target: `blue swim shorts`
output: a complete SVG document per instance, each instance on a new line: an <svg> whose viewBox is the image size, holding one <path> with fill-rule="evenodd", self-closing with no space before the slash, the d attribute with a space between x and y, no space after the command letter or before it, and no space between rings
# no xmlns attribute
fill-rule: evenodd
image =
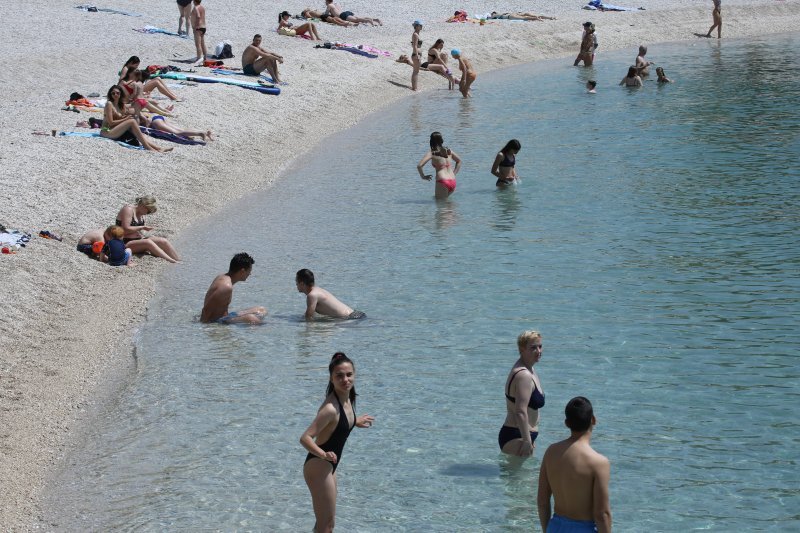
<svg viewBox="0 0 800 533"><path fill-rule="evenodd" d="M238 316L238 312L231 312L226 315L216 320L216 322L222 324L226 324L230 323L230 321Z"/></svg>
<svg viewBox="0 0 800 533"><path fill-rule="evenodd" d="M547 533L596 533L597 529L595 523L592 521L570 519L556 514L553 515L548 524Z"/></svg>

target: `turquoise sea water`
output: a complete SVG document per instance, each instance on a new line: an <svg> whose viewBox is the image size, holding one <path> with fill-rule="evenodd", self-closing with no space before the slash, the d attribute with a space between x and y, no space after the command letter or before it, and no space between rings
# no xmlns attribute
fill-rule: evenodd
<svg viewBox="0 0 800 533"><path fill-rule="evenodd" d="M178 243L187 262L167 274L137 340L137 370L53 490L50 522L71 530L311 530L314 515L301 471L305 452L297 441L323 399L330 354L343 349L357 362L358 412L376 416L373 429L353 431L339 469L338 531L528 531L539 527L534 495L540 458L547 445L566 436L562 408L573 395L591 398L598 420L592 444L612 461L611 496L615 527L619 531L800 530L799 426L797 414L800 295L799 200L800 64L782 51L796 49L800 38L781 36L760 39L650 46L650 55L677 83L634 90L617 87L636 50L600 54L595 70L570 67L571 60L539 63L479 77L470 102L444 90L412 97L325 141L273 186L208 221ZM530 327L544 333L544 356L537 366L546 395L536 455L517 471L498 452L497 433L504 417L503 381L516 358L515 335ZM272 311L265 327L206 326L195 322L209 281L242 249L257 258L253 276L235 289L234 308L263 304ZM415 167L435 129L465 161L454 197L444 203L433 202L433 184L419 180ZM370 317L365 321L303 323L304 298L294 290L294 272L303 266L316 272L318 283ZM517 159L522 185L498 192L489 171L495 152L512 136L523 144ZM589 77L599 80L598 95L588 95L582 87Z"/></svg>

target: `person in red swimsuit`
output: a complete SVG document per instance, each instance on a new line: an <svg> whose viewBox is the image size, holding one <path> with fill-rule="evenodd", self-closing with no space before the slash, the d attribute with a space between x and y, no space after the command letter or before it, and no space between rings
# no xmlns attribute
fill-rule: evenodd
<svg viewBox="0 0 800 533"><path fill-rule="evenodd" d="M423 173L423 167L430 161L436 171L435 188L435 199L440 200L445 199L456 190L456 175L459 171L461 166L461 160L457 154L448 148L444 146L443 138L440 132L433 132L430 137L430 149L420 161L417 166L421 179L429 181L434 177L432 175ZM455 162L455 168L452 168L451 159Z"/></svg>

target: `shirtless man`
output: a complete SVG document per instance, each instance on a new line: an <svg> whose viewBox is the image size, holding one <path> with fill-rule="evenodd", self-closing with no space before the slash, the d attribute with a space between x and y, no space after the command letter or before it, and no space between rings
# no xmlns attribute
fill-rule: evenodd
<svg viewBox="0 0 800 533"><path fill-rule="evenodd" d="M575 533L587 532L611 533L612 522L609 497L610 464L608 459L592 449L590 445L591 432L596 422L590 401L583 397L574 397L567 405L565 411L566 418L565 423L572 433L569 438L549 446L543 457L539 477L537 505L543 533ZM551 494L555 501L555 512L551 514Z"/></svg>
<svg viewBox="0 0 800 533"><path fill-rule="evenodd" d="M645 56L647 52L647 47L642 44L639 48L639 53L636 59L635 64L637 70L637 74L641 77L649 75L649 66L654 65L654 63L646 60Z"/></svg>
<svg viewBox="0 0 800 533"><path fill-rule="evenodd" d="M204 61L207 57L207 50L205 42L206 24L206 17L205 7L201 5L201 0L194 0L194 8L191 15L191 19L195 44L196 48L197 59Z"/></svg>
<svg viewBox="0 0 800 533"><path fill-rule="evenodd" d="M459 84L460 91L464 98L471 97L470 88L472 84L476 79L477 75L472 66L470 60L463 57L458 49L451 49L451 56L457 60L459 65L459 69L461 72L461 77Z"/></svg>
<svg viewBox="0 0 800 533"><path fill-rule="evenodd" d="M342 11L340 7L331 0L325 0L326 4L326 14L334 17L338 17L347 22L356 23L367 23L373 26L378 25L382 26L381 19L365 17L357 17L350 11Z"/></svg>
<svg viewBox="0 0 800 533"><path fill-rule="evenodd" d="M258 306L235 312L228 312L228 307L232 299L233 285L240 281L245 281L251 273L254 260L248 253L238 253L232 259L227 273L218 275L213 281L205 296L204 305L201 315L201 322L206 323L217 322L223 324L243 323L252 324L260 324L267 312L265 308Z"/></svg>
<svg viewBox="0 0 800 533"><path fill-rule="evenodd" d="M275 53L269 51L261 47L262 38L260 34L254 35L252 43L246 48L242 54L242 66L244 75L257 76L266 69L276 84L281 82L278 72L278 63L283 63L283 57Z"/></svg>
<svg viewBox="0 0 800 533"><path fill-rule="evenodd" d="M334 296L326 290L315 286L315 280L313 272L307 269L300 269L296 275L296 284L298 291L306 295L307 307L305 313L305 320L313 320L315 312L324 315L336 318L356 319L365 318L366 316L363 312L354 310L340 301Z"/></svg>

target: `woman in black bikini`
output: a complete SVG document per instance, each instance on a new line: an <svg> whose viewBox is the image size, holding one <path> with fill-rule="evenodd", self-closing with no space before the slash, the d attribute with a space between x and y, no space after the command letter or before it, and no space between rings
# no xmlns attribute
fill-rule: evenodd
<svg viewBox="0 0 800 533"><path fill-rule="evenodd" d="M135 205L124 205L117 215L116 224L123 228L124 234L123 240L128 248L135 254L149 253L151 255L162 258L172 263L177 263L179 259L177 252L166 238L153 236L146 237L140 232L153 230L154 228L146 225L145 215L155 213L157 209L156 200L153 196L136 197Z"/></svg>
<svg viewBox="0 0 800 533"><path fill-rule="evenodd" d="M545 405L545 399L540 380L533 367L542 357L542 338L540 333L529 329L518 336L517 342L519 357L512 368L506 381L505 391L507 415L498 435L498 443L503 453L524 458L531 456L535 447L534 442L538 435L539 409Z"/></svg>
<svg viewBox="0 0 800 533"><path fill-rule="evenodd" d="M355 407L356 394L354 385L355 377L354 363L342 352L336 352L329 363L329 381L325 399L314 420L300 438L300 443L309 451L303 469L304 477L311 494L316 523L313 531L320 533L332 532L334 527L337 494L336 469L340 461L346 440L354 427L370 428L374 419L368 415L355 416Z"/></svg>
<svg viewBox="0 0 800 533"><path fill-rule="evenodd" d="M422 45L422 41L420 38L419 33L422 29L423 25L421 21L415 20L412 24L414 31L411 40L412 49L411 62L412 68L411 85L412 91L417 91L418 83L418 79L421 63L421 54L420 49Z"/></svg>
<svg viewBox="0 0 800 533"><path fill-rule="evenodd" d="M500 187L512 184L518 181L518 177L515 168L515 157L521 148L520 142L515 139L511 139L497 155L492 166L491 173L498 178L496 182L496 186Z"/></svg>

